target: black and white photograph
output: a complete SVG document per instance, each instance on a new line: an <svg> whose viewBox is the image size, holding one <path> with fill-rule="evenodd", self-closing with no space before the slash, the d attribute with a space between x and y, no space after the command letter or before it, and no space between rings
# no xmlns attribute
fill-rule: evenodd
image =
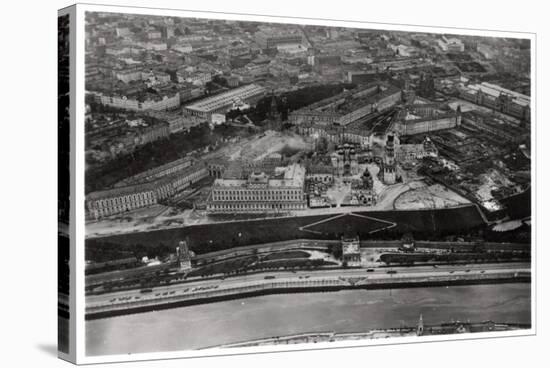
<svg viewBox="0 0 550 368"><path fill-rule="evenodd" d="M492 333L497 336L530 332L533 326L531 189L532 181L532 37L490 35L457 29L431 32L374 27L321 25L314 21L263 22L246 19L139 14L122 9L85 12L85 66L84 127L85 277L85 355L89 357L218 349L231 353L233 348L306 346L363 341L423 341L431 337L475 336Z"/></svg>
<svg viewBox="0 0 550 368"><path fill-rule="evenodd" d="M544 366L549 337L547 214L549 106L550 25L542 2L501 0L448 2L433 0L354 1L138 0L35 1L5 3L0 24L2 39L2 206L2 287L0 367L53 368L75 366L146 368L317 368L394 367L450 368L481 367L516 368Z"/></svg>

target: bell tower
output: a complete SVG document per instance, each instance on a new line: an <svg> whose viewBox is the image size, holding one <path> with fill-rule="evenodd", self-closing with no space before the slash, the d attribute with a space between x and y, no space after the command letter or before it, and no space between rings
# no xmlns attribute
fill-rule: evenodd
<svg viewBox="0 0 550 368"><path fill-rule="evenodd" d="M273 130L280 130L281 128L281 113L279 112L277 100L273 91L271 93L271 97L270 108L268 113L268 117L270 121L270 124Z"/></svg>
<svg viewBox="0 0 550 368"><path fill-rule="evenodd" d="M396 174L395 151L395 136L393 132L387 135L384 158L383 167L383 179L386 184L390 185L395 184L396 180Z"/></svg>

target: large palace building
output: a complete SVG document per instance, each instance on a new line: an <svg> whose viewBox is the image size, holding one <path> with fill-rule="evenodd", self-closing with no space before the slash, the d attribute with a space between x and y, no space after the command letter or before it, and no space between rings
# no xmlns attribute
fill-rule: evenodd
<svg viewBox="0 0 550 368"><path fill-rule="evenodd" d="M307 204L304 193L305 173L305 168L297 163L289 166L276 168L273 177L262 172L252 172L247 179L215 179L207 206L208 213L252 213L285 212L295 210L306 210Z"/></svg>

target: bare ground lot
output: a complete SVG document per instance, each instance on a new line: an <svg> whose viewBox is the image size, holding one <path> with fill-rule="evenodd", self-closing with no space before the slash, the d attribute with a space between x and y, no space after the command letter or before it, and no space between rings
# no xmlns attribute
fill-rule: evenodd
<svg viewBox="0 0 550 368"><path fill-rule="evenodd" d="M394 208L399 210L412 209L446 208L471 203L470 201L440 184L433 185L412 189L399 195L394 202Z"/></svg>
<svg viewBox="0 0 550 368"><path fill-rule="evenodd" d="M95 237L99 236L120 234L134 232L150 231L162 228L168 228L179 227L183 225L193 223L191 216L192 211L189 210L183 211L174 208L161 205L156 205L151 207L145 208L125 214L111 217L96 221L87 222L85 227L86 233L86 237Z"/></svg>
<svg viewBox="0 0 550 368"><path fill-rule="evenodd" d="M242 139L235 143L226 145L220 149L212 152L204 156L203 159L218 158L222 158L231 161L239 160L252 161L260 160L271 153L280 152L287 148L294 150L306 150L310 148L301 135L289 132L280 132L268 130L266 132Z"/></svg>

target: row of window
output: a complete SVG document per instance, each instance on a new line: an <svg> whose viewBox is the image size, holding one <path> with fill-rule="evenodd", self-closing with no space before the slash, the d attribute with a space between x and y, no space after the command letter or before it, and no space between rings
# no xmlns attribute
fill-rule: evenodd
<svg viewBox="0 0 550 368"><path fill-rule="evenodd" d="M124 205L128 203L141 203L141 202L145 203L156 200L156 198L153 192L149 191L150 192L145 192L128 195L121 197L108 198L94 201L90 202L93 208L95 204L95 206L100 209L104 208L115 207L119 205Z"/></svg>
<svg viewBox="0 0 550 368"><path fill-rule="evenodd" d="M316 175L311 175L313 176L308 176L308 179L314 182L332 182L333 180L333 175L326 175L322 176Z"/></svg>
<svg viewBox="0 0 550 368"><path fill-rule="evenodd" d="M460 96L467 100L478 104L487 106L493 108L500 108L502 104L502 106L507 113L519 115L523 118L523 114L528 114L529 110L529 107L525 107L517 104L512 101L507 103L503 103L499 100L494 97L481 94L479 98L477 95L472 95L464 91Z"/></svg>
<svg viewBox="0 0 550 368"><path fill-rule="evenodd" d="M198 108L204 111L212 112L220 110L224 110L226 107L231 105L235 99L245 100L249 98L257 96L263 93L263 90L254 90L250 91L246 91L242 93L236 94L215 96L219 98L214 98L210 101L204 101L197 103L198 107L193 106L188 110L193 111L194 108Z"/></svg>
<svg viewBox="0 0 550 368"><path fill-rule="evenodd" d="M213 211L234 211L236 212L243 211L282 210L290 210L295 209L299 210L307 208L306 207L305 203L276 203L278 204L270 203L246 203L224 204L219 204L208 204L208 210Z"/></svg>
<svg viewBox="0 0 550 368"><path fill-rule="evenodd" d="M183 187L187 187L193 180L198 179L196 178L201 179L207 176L208 172L204 169L199 171L198 171L191 174L172 183L175 189L181 188L183 185Z"/></svg>
<svg viewBox="0 0 550 368"><path fill-rule="evenodd" d="M167 169L163 169L159 170L159 168L152 169L142 174L146 174L146 175L143 180L148 180L156 178L160 178L168 175L182 170L192 165L191 164L190 162L186 162L179 164ZM139 178L139 174L134 177Z"/></svg>
<svg viewBox="0 0 550 368"><path fill-rule="evenodd" d="M140 110L145 108L158 109L165 108L178 107L180 104L179 98L172 97L166 100L154 101L148 101L144 103L133 100L125 100L121 98L112 97L102 98L101 102L106 105L110 105L116 107L129 109L133 110L137 109Z"/></svg>
<svg viewBox="0 0 550 368"><path fill-rule="evenodd" d="M120 213L131 210L141 208L146 206L151 205L156 203L156 201L152 200L148 202L141 202L141 201L134 203L127 203L119 205L108 207L94 209L91 211L96 217L107 216Z"/></svg>
<svg viewBox="0 0 550 368"><path fill-rule="evenodd" d="M218 194L227 195L236 195L238 196L244 194L251 194L249 193L256 194L264 195L279 194L299 194L302 192L298 189L289 189L267 190L257 190L253 191L245 190L238 190L218 189L214 189L214 193Z"/></svg>
<svg viewBox="0 0 550 368"><path fill-rule="evenodd" d="M213 200L216 201L298 201L302 199L300 196L287 196L262 198L256 197L251 197L239 198L231 196L213 196Z"/></svg>
<svg viewBox="0 0 550 368"><path fill-rule="evenodd" d="M448 120L428 121L415 123L406 125L406 134L416 134L431 131L450 128L454 127L456 124L455 120L449 118Z"/></svg>
<svg viewBox="0 0 550 368"><path fill-rule="evenodd" d="M176 191L189 186L191 182L197 178L202 178L206 176L207 172L206 168L201 169L201 170L194 172L187 176L183 177L171 182L164 186L159 188L159 189L163 195L161 198L165 198L172 194Z"/></svg>
<svg viewBox="0 0 550 368"><path fill-rule="evenodd" d="M98 209L100 216L113 214L122 212L128 209L140 208L146 206L157 203L157 198L164 199L173 193L175 189L188 186L191 181L197 177L204 177L207 173L206 168L179 180L157 188L156 193L152 191L137 193L119 197L115 197L89 201L89 205L91 209Z"/></svg>
<svg viewBox="0 0 550 368"><path fill-rule="evenodd" d="M213 200L258 200L262 201L277 200L300 200L302 196L301 191L292 191L288 190L284 191L223 191L215 190L212 194Z"/></svg>

